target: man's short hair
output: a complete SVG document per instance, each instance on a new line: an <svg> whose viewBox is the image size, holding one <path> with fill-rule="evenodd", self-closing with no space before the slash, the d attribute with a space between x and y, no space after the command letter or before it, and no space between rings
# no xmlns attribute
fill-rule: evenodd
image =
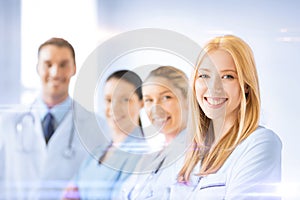
<svg viewBox="0 0 300 200"><path fill-rule="evenodd" d="M66 40L62 38L58 38L54 37L46 41L42 44L39 46L38 51L38 56L39 56L41 49L45 46L50 45L54 45L58 47L65 47L69 49L71 50L69 51L71 51L74 62L74 64L76 64L75 59L75 52L73 46Z"/></svg>

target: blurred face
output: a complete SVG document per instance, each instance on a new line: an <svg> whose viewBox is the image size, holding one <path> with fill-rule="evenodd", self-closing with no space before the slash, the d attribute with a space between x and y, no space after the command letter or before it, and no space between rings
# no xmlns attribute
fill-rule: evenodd
<svg viewBox="0 0 300 200"><path fill-rule="evenodd" d="M147 114L152 124L160 130L164 134L176 135L182 130L186 127L187 109L187 101L180 90L169 83L171 82L166 79L161 77L151 77L147 82L143 84L143 93L144 107Z"/></svg>
<svg viewBox="0 0 300 200"><path fill-rule="evenodd" d="M227 52L222 50L215 50L208 54L208 55L203 61L203 62L198 70L198 77L195 81L195 88L197 100L200 106L208 118L213 119L217 119L222 117L225 119L225 123L233 123L237 118L240 105L241 101L241 91L240 86L238 81L238 77L235 64L233 60L231 55Z"/></svg>
<svg viewBox="0 0 300 200"><path fill-rule="evenodd" d="M111 128L116 132L122 132L127 134L133 131L134 128L138 125L139 121L139 112L143 105L142 100L139 100L138 95L134 92L136 88L131 84L126 81L114 78L112 78L106 82L104 89L105 105L105 112L107 120Z"/></svg>
<svg viewBox="0 0 300 200"><path fill-rule="evenodd" d="M37 67L38 73L40 77L42 85L44 99L51 99L58 102L63 100L67 98L68 94L69 83L71 78L76 72L76 67L72 55L71 50L65 47L58 47L54 45L45 45L41 50L39 54L38 64Z"/></svg>

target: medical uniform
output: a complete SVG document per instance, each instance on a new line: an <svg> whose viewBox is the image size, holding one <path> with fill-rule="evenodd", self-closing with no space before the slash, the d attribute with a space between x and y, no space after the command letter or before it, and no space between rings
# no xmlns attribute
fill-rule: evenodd
<svg viewBox="0 0 300 200"><path fill-rule="evenodd" d="M118 190L119 185L131 174L142 155L148 151L147 143L146 142L142 135L141 128L137 128L117 147L109 145L105 147L101 146L95 150L95 156L88 158L82 165L78 173L75 177L72 185L76 185L79 191L79 195L81 200L88 199L99 199L103 200L110 199L115 199L111 196L113 190ZM99 163L99 159L104 156L105 156L108 151L112 151L109 157L103 162Z"/></svg>
<svg viewBox="0 0 300 200"><path fill-rule="evenodd" d="M135 173L129 179L123 183L120 193L116 199L167 199L169 192L170 186L176 183L178 173L181 168L183 164L185 152L187 148L187 144L186 131L184 130L166 147L158 152L143 156L136 169L135 168Z"/></svg>
<svg viewBox="0 0 300 200"><path fill-rule="evenodd" d="M89 154L88 150L93 148L107 139L102 134L96 133L100 126L107 131L107 127L103 120L94 121L95 115L87 111L69 98L60 104L53 107L50 112L54 115L56 128L54 133L46 145L41 122L44 116L48 111L47 107L39 97L30 108L31 109L23 110L18 109L5 114L1 113L0 128L0 162L4 164L3 168L0 173L1 182L0 189L1 199L58 199L61 194L63 188L65 188L67 183L74 175L83 160ZM22 131L16 131L21 120ZM96 123L102 121L100 125ZM71 109L76 107L76 110Z"/></svg>
<svg viewBox="0 0 300 200"><path fill-rule="evenodd" d="M246 199L280 199L276 193L276 187L281 180L281 154L282 144L278 136L270 130L262 127L257 127L259 128L255 131L239 145L236 148L227 159L221 168L216 173L201 177L192 175L191 179L193 180L195 187L188 187L183 185L177 184L172 187L170 199L202 199L206 200L231 199L241 200ZM199 171L199 164L197 168L195 172Z"/></svg>

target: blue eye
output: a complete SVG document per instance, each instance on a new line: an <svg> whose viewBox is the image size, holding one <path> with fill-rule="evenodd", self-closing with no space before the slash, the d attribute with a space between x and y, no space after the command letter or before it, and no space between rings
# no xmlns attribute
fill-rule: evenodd
<svg viewBox="0 0 300 200"><path fill-rule="evenodd" d="M234 76L230 75L225 75L221 77L224 79L234 79Z"/></svg>
<svg viewBox="0 0 300 200"><path fill-rule="evenodd" d="M210 76L206 74L201 74L197 77L200 78L204 78L202 79L209 78L210 78Z"/></svg>

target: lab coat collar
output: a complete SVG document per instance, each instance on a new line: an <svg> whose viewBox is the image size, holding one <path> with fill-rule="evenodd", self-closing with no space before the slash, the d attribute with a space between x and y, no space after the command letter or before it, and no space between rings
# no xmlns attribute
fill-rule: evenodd
<svg viewBox="0 0 300 200"><path fill-rule="evenodd" d="M141 154L151 151L148 149L150 149L143 135L143 133L141 127L138 126L129 134L119 147L121 151L123 151L133 153Z"/></svg>

